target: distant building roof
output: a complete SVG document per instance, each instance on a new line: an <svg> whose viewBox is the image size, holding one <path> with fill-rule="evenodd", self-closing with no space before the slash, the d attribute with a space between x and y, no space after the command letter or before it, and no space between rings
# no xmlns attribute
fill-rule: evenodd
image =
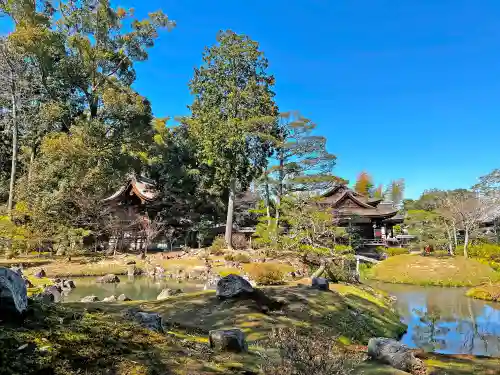
<svg viewBox="0 0 500 375"><path fill-rule="evenodd" d="M323 199L320 204L331 206L333 208L342 216L358 216L362 217L386 219L395 216L398 212L397 208L395 208L392 202L383 201L380 199L371 199L360 194L344 185L337 185L322 194Z"/></svg>
<svg viewBox="0 0 500 375"><path fill-rule="evenodd" d="M143 203L147 203L155 201L158 196L158 192L155 186L154 181L150 179L143 176L130 176L125 184L118 190L110 196L104 199L103 202L109 202L118 200L128 195L136 195Z"/></svg>

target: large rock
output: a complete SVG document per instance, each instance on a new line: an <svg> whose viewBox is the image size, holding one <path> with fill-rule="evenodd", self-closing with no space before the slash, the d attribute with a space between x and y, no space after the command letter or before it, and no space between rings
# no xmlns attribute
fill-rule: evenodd
<svg viewBox="0 0 500 375"><path fill-rule="evenodd" d="M42 278L46 277L46 273L44 269L43 268L39 270L34 273L34 277L38 278Z"/></svg>
<svg viewBox="0 0 500 375"><path fill-rule="evenodd" d="M385 338L370 338L368 345L368 354L372 359L391 366L397 369L415 374L421 374L425 368L424 364L420 359L416 358L412 350L407 346L393 339Z"/></svg>
<svg viewBox="0 0 500 375"><path fill-rule="evenodd" d="M137 309L129 309L124 311L123 315L126 319L133 320L140 324L143 327L149 329L153 331L162 333L164 332L163 325L162 317L157 313L150 313L141 311Z"/></svg>
<svg viewBox="0 0 500 375"><path fill-rule="evenodd" d="M157 296L157 300L163 300L176 295L181 294L184 292L180 289L174 289L166 288L161 291L161 293Z"/></svg>
<svg viewBox="0 0 500 375"><path fill-rule="evenodd" d="M314 277L312 280L312 286L313 288L326 291L327 290L329 290L329 283L327 279L326 278L318 277Z"/></svg>
<svg viewBox="0 0 500 375"><path fill-rule="evenodd" d="M248 349L247 343L244 334L241 330L237 329L231 329L229 330L211 330L209 333L209 337L210 347L218 351L242 352L246 352Z"/></svg>
<svg viewBox="0 0 500 375"><path fill-rule="evenodd" d="M107 275L100 277L95 281L98 283L119 283L120 281L120 280L117 275L111 274L107 274Z"/></svg>
<svg viewBox="0 0 500 375"><path fill-rule="evenodd" d="M92 295L93 296L87 296L81 299L80 302L85 303L98 302L99 300L100 299L96 296Z"/></svg>
<svg viewBox="0 0 500 375"><path fill-rule="evenodd" d="M23 274L23 271L21 267L13 266L9 269L13 272L19 275L20 276L24 275Z"/></svg>
<svg viewBox="0 0 500 375"><path fill-rule="evenodd" d="M112 295L112 296L104 298L102 301L103 302L115 302L117 301L117 297L114 295Z"/></svg>
<svg viewBox="0 0 500 375"><path fill-rule="evenodd" d="M12 312L18 315L22 315L26 311L28 302L27 295L27 290L25 282L21 275L7 268L0 267L0 319L4 319L6 317Z"/></svg>
<svg viewBox="0 0 500 375"><path fill-rule="evenodd" d="M120 294L122 295L118 296L117 301L122 302L126 301L130 301L132 300L125 295L126 294Z"/></svg>
<svg viewBox="0 0 500 375"><path fill-rule="evenodd" d="M42 301L47 303L48 302L57 303L61 301L62 299L62 292L61 288L57 285L50 285L52 286L47 286L43 291L39 297Z"/></svg>
<svg viewBox="0 0 500 375"><path fill-rule="evenodd" d="M220 298L233 298L253 293L254 289L249 282L240 276L232 274L227 276L220 279L217 284L216 289L216 295Z"/></svg>

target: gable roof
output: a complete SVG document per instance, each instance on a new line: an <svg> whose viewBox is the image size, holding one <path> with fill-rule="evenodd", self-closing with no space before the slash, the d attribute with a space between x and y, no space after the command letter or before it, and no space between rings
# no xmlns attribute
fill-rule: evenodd
<svg viewBox="0 0 500 375"><path fill-rule="evenodd" d="M158 196L158 192L155 186L154 181L150 179L143 176L130 176L125 184L118 190L113 194L102 201L106 203L120 199L127 194L135 195L144 203L149 203L155 201Z"/></svg>
<svg viewBox="0 0 500 375"><path fill-rule="evenodd" d="M395 216L399 210L393 206L392 202L384 202L380 199L370 199L356 192L344 185L338 185L322 194L322 200L320 204L330 206L342 216L359 216L364 217L385 219Z"/></svg>

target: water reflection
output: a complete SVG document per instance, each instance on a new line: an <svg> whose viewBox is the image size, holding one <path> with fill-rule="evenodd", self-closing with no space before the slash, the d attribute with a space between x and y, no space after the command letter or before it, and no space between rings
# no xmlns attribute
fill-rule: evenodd
<svg viewBox="0 0 500 375"><path fill-rule="evenodd" d="M65 302L69 302L78 301L85 296L94 295L101 299L113 295L117 296L124 294L133 300L156 300L158 295L164 288L181 289L185 292L192 292L202 290L204 285L197 282L178 282L174 280L167 279L159 280L146 277L134 277L120 276L121 282L116 284L99 284L95 282L96 278L91 277L79 278L74 278L76 288L63 298Z"/></svg>
<svg viewBox="0 0 500 375"><path fill-rule="evenodd" d="M500 304L466 298L464 288L445 288L387 284L377 284L375 286L397 297L396 307L403 319L404 323L408 325L408 331L402 339L402 342L412 347L417 347L429 351L451 354L466 354L500 356Z"/></svg>

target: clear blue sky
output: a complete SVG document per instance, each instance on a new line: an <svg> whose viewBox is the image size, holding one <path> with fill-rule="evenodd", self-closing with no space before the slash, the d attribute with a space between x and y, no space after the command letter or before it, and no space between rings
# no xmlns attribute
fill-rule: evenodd
<svg viewBox="0 0 500 375"><path fill-rule="evenodd" d="M151 53L149 61L138 66L137 90L152 100L155 116L174 116L187 113L186 107L191 101L187 85L195 66L200 65L203 48L214 43L217 30L227 29L246 34L258 41L270 62L270 69L276 78L276 99L281 110L298 110L318 123L318 133L328 137L328 150L338 156L337 174L352 181L360 171L367 170L374 178L376 183L388 183L391 179L405 178L407 186L406 197L416 197L425 189L467 187L475 183L477 177L500 165L500 0L423 0L415 1L351 0L347 1L329 0L214 0L115 0L116 4L135 8L139 17L150 11L160 8L178 23L171 33L163 33Z"/></svg>

